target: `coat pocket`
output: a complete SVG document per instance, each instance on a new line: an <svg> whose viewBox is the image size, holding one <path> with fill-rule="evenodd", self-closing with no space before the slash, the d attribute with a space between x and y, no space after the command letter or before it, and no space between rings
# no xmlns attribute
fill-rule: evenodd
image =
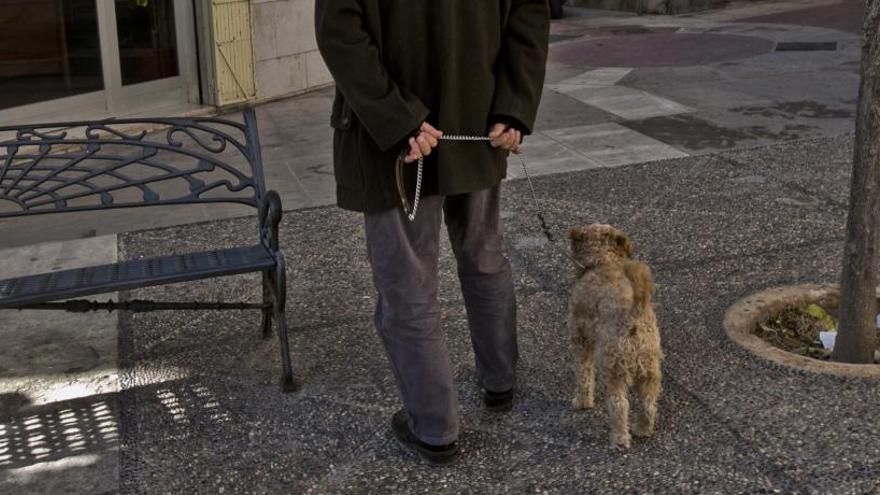
<svg viewBox="0 0 880 495"><path fill-rule="evenodd" d="M352 112L347 105L343 105L341 112L334 112L331 122L331 126L335 129L333 150L334 174L337 184L342 188L354 191L363 191L365 184L360 149L361 127L353 124Z"/></svg>
<svg viewBox="0 0 880 495"><path fill-rule="evenodd" d="M338 97L334 102L331 118L331 127L338 130L346 130L350 129L352 122L352 115L353 113L350 106L345 101Z"/></svg>

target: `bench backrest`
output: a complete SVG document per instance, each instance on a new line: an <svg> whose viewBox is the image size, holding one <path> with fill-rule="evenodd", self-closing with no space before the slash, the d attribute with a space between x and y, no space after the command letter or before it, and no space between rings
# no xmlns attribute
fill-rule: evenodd
<svg viewBox="0 0 880 495"><path fill-rule="evenodd" d="M242 204L258 208L266 193L255 114L250 108L243 111L243 123L223 118L169 118L127 119L0 127L0 218L53 213L147 206L221 202Z"/></svg>

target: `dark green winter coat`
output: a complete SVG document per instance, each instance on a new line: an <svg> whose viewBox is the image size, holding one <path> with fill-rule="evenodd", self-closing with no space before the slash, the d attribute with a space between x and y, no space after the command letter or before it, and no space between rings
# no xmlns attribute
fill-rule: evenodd
<svg viewBox="0 0 880 495"><path fill-rule="evenodd" d="M400 205L393 168L396 158L424 120L446 133L485 135L490 125L498 121L512 124L525 134L531 133L542 91L548 43L549 17L547 0L316 0L316 36L321 53L338 86L330 124L334 127L334 164L339 206L350 210L375 211ZM456 194L494 187L506 174L506 153L483 143L440 144L425 163L425 194Z"/></svg>

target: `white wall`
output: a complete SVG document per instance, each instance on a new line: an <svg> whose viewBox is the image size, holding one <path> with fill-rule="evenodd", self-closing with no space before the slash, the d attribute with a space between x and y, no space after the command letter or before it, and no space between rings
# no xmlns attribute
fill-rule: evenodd
<svg viewBox="0 0 880 495"><path fill-rule="evenodd" d="M323 62L317 48L314 31L314 0L251 0L251 11L257 92L257 99L269 99L302 92L309 89L322 86L332 82L332 78Z"/></svg>

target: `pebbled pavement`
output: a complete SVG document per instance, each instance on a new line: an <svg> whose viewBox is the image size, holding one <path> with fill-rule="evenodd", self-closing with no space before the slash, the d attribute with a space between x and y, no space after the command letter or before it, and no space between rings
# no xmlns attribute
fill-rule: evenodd
<svg viewBox="0 0 880 495"><path fill-rule="evenodd" d="M876 435L879 398L873 381L813 375L765 363L728 342L720 325L724 309L740 297L772 285L834 281L839 271L848 161L852 135L623 167L543 176L534 180L540 203L556 229L596 221L610 222L630 232L640 257L652 265L659 285L657 303L666 358L658 435L623 453L609 449L604 411L576 412L568 407L573 381L563 323L571 270L557 250L535 239L538 233L525 181L506 182L504 208L508 251L514 263L520 310L521 384L513 413L494 415L481 411L464 315L449 251L444 245L441 265L444 318L461 398L465 459L454 469L432 469L416 463L392 441L387 423L398 402L386 359L371 325L373 295L358 216L329 207L288 213L284 222L284 248L290 266L289 311L296 372L306 385L299 395L283 395L274 384L278 372L277 341L259 339L257 314L175 313L130 316L123 323L120 411L122 492L460 493L588 492L725 493L867 493L878 488L880 441ZM120 242L125 257L236 244L253 237L252 219L245 218L200 225L128 234ZM133 296L256 298L258 283L254 277L234 277L223 283L195 283L136 292ZM159 374L178 378L155 382Z"/></svg>

